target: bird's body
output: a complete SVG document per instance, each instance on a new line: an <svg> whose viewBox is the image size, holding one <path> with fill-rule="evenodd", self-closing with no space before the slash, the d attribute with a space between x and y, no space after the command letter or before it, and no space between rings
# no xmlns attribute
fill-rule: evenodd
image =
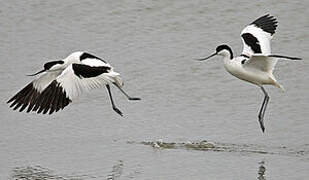
<svg viewBox="0 0 309 180"><path fill-rule="evenodd" d="M20 112L27 108L27 112L34 111L44 114L48 112L51 114L58 111L66 106L82 93L89 90L106 86L109 94L113 109L119 114L122 115L121 111L114 105L109 85L113 84L117 87L127 96L129 100L139 100L139 98L133 98L127 95L121 88L123 84L120 74L114 71L112 66L102 59L85 52L74 52L66 58L62 60L49 62L44 64L44 70L29 76L33 76L41 73L41 75L30 83L9 100L8 103L12 103L9 107L14 107L14 111L19 108Z"/></svg>
<svg viewBox="0 0 309 180"><path fill-rule="evenodd" d="M262 85L272 85L284 90L282 85L279 84L273 74L273 71L277 62L278 58L283 58L293 60L300 60L300 58L279 55L275 55L271 54L271 49L270 42L275 32L277 26L277 22L274 16L266 15L259 18L243 29L241 33L241 37L243 42L243 50L241 55L234 58L232 50L229 46L225 45L221 45L216 48L216 52L208 57L199 60L205 60L216 55L222 56L224 64L225 69L232 75L240 79L251 83L256 85L260 87L263 92L265 96L263 103L258 116L260 125L263 133L265 129L264 124L264 115L269 99L268 94Z"/></svg>
<svg viewBox="0 0 309 180"><path fill-rule="evenodd" d="M231 60L228 58L223 57L224 65L225 69L232 75L240 79L251 83L259 86L266 85L273 85L278 87L282 87L277 81L271 71L264 71L261 69L253 67L247 66L246 68L246 61L250 61L250 58L247 58L240 56ZM269 59L265 57L261 57L266 59L267 60Z"/></svg>

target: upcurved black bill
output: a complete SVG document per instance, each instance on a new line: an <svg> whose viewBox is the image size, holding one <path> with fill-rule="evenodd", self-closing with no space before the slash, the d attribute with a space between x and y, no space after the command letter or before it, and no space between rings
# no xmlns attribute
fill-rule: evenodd
<svg viewBox="0 0 309 180"><path fill-rule="evenodd" d="M26 76L33 76L37 75L46 71L47 70L42 70L34 74L28 75Z"/></svg>
<svg viewBox="0 0 309 180"><path fill-rule="evenodd" d="M208 59L218 54L217 53L216 51L215 53L205 58L200 59L196 59L196 60L203 61Z"/></svg>

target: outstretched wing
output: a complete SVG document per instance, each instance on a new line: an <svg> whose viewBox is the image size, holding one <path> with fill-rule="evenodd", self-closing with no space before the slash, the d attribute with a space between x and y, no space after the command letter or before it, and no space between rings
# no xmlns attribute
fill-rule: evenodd
<svg viewBox="0 0 309 180"><path fill-rule="evenodd" d="M113 79L114 76L119 76L119 74L113 71L111 66L103 61L99 62L93 62L86 64L87 61L81 62L84 64L72 64L65 69L42 93L37 100L33 111L37 111L37 113L41 113L46 114L49 110L49 114L64 108L66 106L76 97L84 92L92 89L101 87L110 82L114 82ZM96 66L90 66L94 64Z"/></svg>
<svg viewBox="0 0 309 180"><path fill-rule="evenodd" d="M248 68L257 70L266 72L268 73L273 71L273 61L276 61L276 58L263 55L259 55L255 54L257 55L252 55L249 60L245 61L244 65L243 63L244 68Z"/></svg>
<svg viewBox="0 0 309 180"><path fill-rule="evenodd" d="M43 72L41 76L31 82L25 87L17 93L9 100L8 99L7 103L11 103L10 107L11 107L15 110L19 108L20 113L22 111L28 106L27 112L30 112L34 106L36 101L41 94L44 90L52 81L56 79L57 76L61 74L62 70L57 71Z"/></svg>
<svg viewBox="0 0 309 180"><path fill-rule="evenodd" d="M270 55L271 53L271 47L270 42L274 34L277 27L277 21L274 17L267 14L257 19L249 25L244 28L241 33L241 37L243 42L243 49L242 54L249 56L256 54Z"/></svg>

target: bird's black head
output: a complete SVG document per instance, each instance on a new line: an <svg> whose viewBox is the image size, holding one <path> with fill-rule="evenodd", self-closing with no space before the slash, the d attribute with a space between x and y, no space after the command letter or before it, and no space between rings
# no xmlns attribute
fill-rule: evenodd
<svg viewBox="0 0 309 180"><path fill-rule="evenodd" d="M230 55L230 59L233 59L233 54L232 50L228 45L224 44L220 45L216 48L216 54L219 55L223 55L223 56L227 53L225 52L223 51L226 50L228 51Z"/></svg>
<svg viewBox="0 0 309 180"><path fill-rule="evenodd" d="M34 76L44 72L50 70L54 68L57 68L57 65L61 65L65 63L64 62L63 60L58 60L60 61L51 61L44 64L44 69L36 73L29 75L26 76Z"/></svg>
<svg viewBox="0 0 309 180"><path fill-rule="evenodd" d="M199 59L197 59L201 61L206 60L216 55L227 56L229 56L230 59L233 59L233 55L232 50L228 45L222 44L224 45L220 45L216 48L216 52L209 56L205 58Z"/></svg>

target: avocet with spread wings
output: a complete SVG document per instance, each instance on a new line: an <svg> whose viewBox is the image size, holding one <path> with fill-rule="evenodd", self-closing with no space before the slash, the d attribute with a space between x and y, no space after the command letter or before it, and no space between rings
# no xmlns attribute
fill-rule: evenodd
<svg viewBox="0 0 309 180"><path fill-rule="evenodd" d="M264 99L261 107L259 112L258 119L263 133L265 129L264 122L264 116L267 105L269 100L269 96L265 89L264 89L263 85L272 85L277 87L283 90L283 86L279 84L275 77L274 78L273 71L275 66L278 58L282 58L292 60L301 60L301 58L278 55L271 54L271 49L270 42L274 34L277 27L277 21L274 17L267 14L257 19L249 25L244 28L241 33L241 37L243 42L243 50L241 55L234 58L232 50L228 45L221 45L216 48L216 52L208 57L199 60L203 61L212 57L218 55L223 57L224 65L225 69L231 74L236 77L240 79L254 84L260 87L264 94Z"/></svg>
<svg viewBox="0 0 309 180"><path fill-rule="evenodd" d="M104 60L86 52L74 52L64 59L62 60L48 62L44 64L44 69L37 73L28 76L34 76L40 74L40 76L31 82L8 101L7 103L11 103L10 107L11 107L15 110L19 109L20 112L27 108L27 112L34 111L45 114L47 113L51 114L60 110L67 106L75 98L84 92L95 88L106 87L109 95L113 110L122 116L122 112L117 108L113 100L110 88L110 84L114 85L130 100L139 100L141 98L131 97L122 89L123 83L119 73L115 72L112 66Z"/></svg>

